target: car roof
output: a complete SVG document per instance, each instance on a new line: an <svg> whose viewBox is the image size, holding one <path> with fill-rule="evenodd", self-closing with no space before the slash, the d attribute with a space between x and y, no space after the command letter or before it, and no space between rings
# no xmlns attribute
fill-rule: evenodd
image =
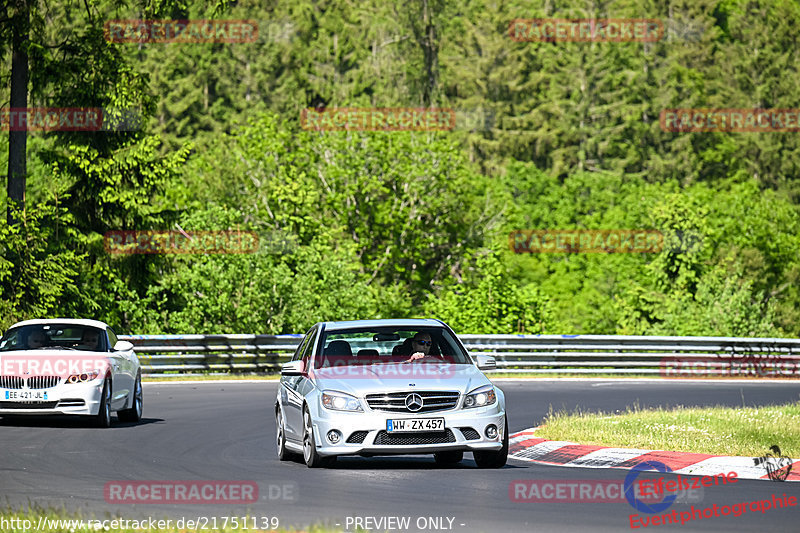
<svg viewBox="0 0 800 533"><path fill-rule="evenodd" d="M323 322L326 331L332 331L361 328L394 327L445 327L444 323L437 319L375 319L373 320L361 320L343 321Z"/></svg>
<svg viewBox="0 0 800 533"><path fill-rule="evenodd" d="M80 319L59 318L55 319L33 319L19 322L11 326L9 329L22 326L35 325L61 324L70 325L76 325L93 327L103 329L108 329L109 326L105 323L100 321L87 319Z"/></svg>

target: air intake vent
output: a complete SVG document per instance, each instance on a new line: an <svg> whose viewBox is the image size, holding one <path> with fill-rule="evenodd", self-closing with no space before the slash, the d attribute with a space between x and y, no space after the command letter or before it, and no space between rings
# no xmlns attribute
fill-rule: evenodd
<svg viewBox="0 0 800 533"><path fill-rule="evenodd" d="M357 431L352 433L346 442L349 443L363 443L368 433L367 431Z"/></svg>
<svg viewBox="0 0 800 533"><path fill-rule="evenodd" d="M378 432L374 445L420 445L433 444L450 443L455 442L455 437L449 428L444 432L427 432L398 434L390 433L383 431Z"/></svg>
<svg viewBox="0 0 800 533"><path fill-rule="evenodd" d="M57 402L10 402L2 401L0 404L0 409L50 409L54 408Z"/></svg>
<svg viewBox="0 0 800 533"><path fill-rule="evenodd" d="M458 429L463 433L465 440L475 440L480 438L480 434L474 428L470 427L463 427Z"/></svg>

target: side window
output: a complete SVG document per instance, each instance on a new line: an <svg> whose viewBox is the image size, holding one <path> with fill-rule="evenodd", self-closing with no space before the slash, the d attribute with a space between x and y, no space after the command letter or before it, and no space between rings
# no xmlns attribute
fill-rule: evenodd
<svg viewBox="0 0 800 533"><path fill-rule="evenodd" d="M109 343L108 350L111 351L116 344L118 340L118 339L115 333L112 329L108 328L107 331Z"/></svg>
<svg viewBox="0 0 800 533"><path fill-rule="evenodd" d="M308 331L296 350L291 360L294 361L299 360L306 349L314 331L313 327L312 329Z"/></svg>
<svg viewBox="0 0 800 533"><path fill-rule="evenodd" d="M318 331L316 327L310 335L310 339L303 351L301 358L304 363L304 368L308 369L309 364L309 360L312 354L316 342Z"/></svg>

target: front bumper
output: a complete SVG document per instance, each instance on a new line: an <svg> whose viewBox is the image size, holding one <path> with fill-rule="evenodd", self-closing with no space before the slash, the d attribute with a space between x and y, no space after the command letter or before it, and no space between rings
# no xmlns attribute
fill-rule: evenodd
<svg viewBox="0 0 800 533"><path fill-rule="evenodd" d="M342 455L372 455L425 454L443 451L499 451L502 447L505 424L505 411L497 404L485 408L465 409L423 413L415 417L408 414L377 411L357 413L333 411L323 408L318 409L319 416L313 417L315 441L318 453L323 456ZM387 433L386 428L388 419L406 419L410 418L444 418L445 432L403 433ZM338 444L332 444L326 436L331 429L340 432L342 436ZM485 430L490 425L497 427L497 435L494 439L486 437ZM354 438L362 442L348 442Z"/></svg>
<svg viewBox="0 0 800 533"><path fill-rule="evenodd" d="M99 378L89 382L74 384L65 384L62 377L61 382L54 387L42 389L16 389L0 388L0 416L7 415L23 415L27 416L50 415L97 415L100 405L104 380ZM41 393L47 397L29 400L17 401L12 399L13 395L20 392Z"/></svg>

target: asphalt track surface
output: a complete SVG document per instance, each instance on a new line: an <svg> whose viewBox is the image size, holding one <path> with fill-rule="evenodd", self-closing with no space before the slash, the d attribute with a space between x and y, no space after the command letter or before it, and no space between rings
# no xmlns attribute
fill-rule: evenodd
<svg viewBox="0 0 800 533"><path fill-rule="evenodd" d="M437 468L431 456L340 458L335 469L309 469L299 463L277 461L274 444L275 424L272 413L278 382L254 383L144 384L145 419L138 425L116 423L110 430L94 429L72 419L2 419L0 427L0 502L15 509L34 503L81 513L84 517L183 518L238 516L277 517L281 527L305 528L314 523L343 529L357 517L411 517L409 529L380 528L387 531L443 531L470 532L521 531L631 531L629 516L636 511L627 503L519 503L509 498L509 485L515 480L623 480L628 471L548 466L512 460L501 470L477 470L470 454L457 467ZM783 382L741 383L658 381L517 381L497 382L506 394L511 433L537 425L551 408L616 411L638 403L641 407L691 405L763 406L800 400L800 384ZM104 498L105 483L120 480L254 480L259 486L259 502L248 505L108 504ZM646 531L800 531L800 506L734 516L706 518L681 525L649 526ZM705 488L702 501L695 508L727 505L771 498L773 494L800 497L800 484L740 479L736 484ZM673 509L687 511L691 504L675 502ZM440 525L426 521L427 517L445 517ZM286 497L276 495L276 487L287 487ZM640 479L657 478L656 473L643 473Z"/></svg>

